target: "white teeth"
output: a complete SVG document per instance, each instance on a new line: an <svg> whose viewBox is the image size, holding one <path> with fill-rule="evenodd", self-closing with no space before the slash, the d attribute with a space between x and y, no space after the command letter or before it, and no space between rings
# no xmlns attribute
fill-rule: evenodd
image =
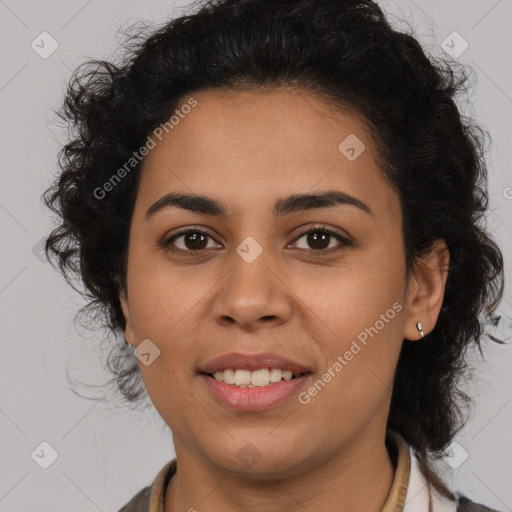
<svg viewBox="0 0 512 512"><path fill-rule="evenodd" d="M254 371L251 371L243 369L227 369L223 371L216 371L213 375L215 380L229 384L239 386L252 388L257 387L261 387L278 382L284 379L286 381L292 379L293 375L292 371L287 370L283 370L276 368L270 369L262 369Z"/></svg>
<svg viewBox="0 0 512 512"><path fill-rule="evenodd" d="M233 383L239 386L242 385L247 385L251 384L251 372L248 370L237 369L235 372L234 379L236 381Z"/></svg>
<svg viewBox="0 0 512 512"><path fill-rule="evenodd" d="M255 386L264 386L269 384L270 380L270 373L268 369L262 369L255 371L251 372L250 379L251 384Z"/></svg>
<svg viewBox="0 0 512 512"><path fill-rule="evenodd" d="M283 376L283 371L279 369L273 368L270 371L270 381L273 382L277 382L281 380Z"/></svg>
<svg viewBox="0 0 512 512"><path fill-rule="evenodd" d="M223 381L227 383L228 384L234 384L235 382L235 371L231 369L228 369L223 372L215 372L218 373L223 373Z"/></svg>

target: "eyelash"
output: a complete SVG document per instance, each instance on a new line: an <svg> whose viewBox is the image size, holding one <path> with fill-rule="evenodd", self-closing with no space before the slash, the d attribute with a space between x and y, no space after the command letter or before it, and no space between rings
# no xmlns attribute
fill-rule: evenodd
<svg viewBox="0 0 512 512"><path fill-rule="evenodd" d="M323 226L313 226L315 227L306 228L300 231L293 241L295 243L304 236L313 233L324 233L334 238L340 242L339 246L333 248L318 250L312 249L308 251L315 254L313 255L328 255L342 250L347 247L352 247L355 245L352 241L336 232L328 229ZM192 233L206 234L217 243L212 232L206 228L196 229L189 228L174 234L170 237L164 239L161 244L162 248L175 253L188 254L192 256L198 255L207 249L191 250L178 249L172 246L172 242L184 235Z"/></svg>

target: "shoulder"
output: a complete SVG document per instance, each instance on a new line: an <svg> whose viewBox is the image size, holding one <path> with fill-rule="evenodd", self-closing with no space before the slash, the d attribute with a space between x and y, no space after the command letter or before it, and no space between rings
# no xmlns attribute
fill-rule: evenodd
<svg viewBox="0 0 512 512"><path fill-rule="evenodd" d="M140 491L128 502L117 512L147 512L149 509L149 499L151 488L151 486L147 486Z"/></svg>
<svg viewBox="0 0 512 512"><path fill-rule="evenodd" d="M163 512L164 497L167 484L176 471L178 461L174 459L167 462L160 470L153 481L151 485L147 486L142 489L128 502L117 512Z"/></svg>
<svg viewBox="0 0 512 512"><path fill-rule="evenodd" d="M499 512L484 505L476 503L472 501L468 498L462 495L458 495L457 512Z"/></svg>
<svg viewBox="0 0 512 512"><path fill-rule="evenodd" d="M428 476L420 464L415 452L410 446L406 444L408 449L405 453L409 455L410 461L410 470L405 505L403 512L414 512L432 510L429 506L429 501L433 506L434 512L501 512L481 504L474 502L461 492L451 492L451 498L441 494L429 481Z"/></svg>

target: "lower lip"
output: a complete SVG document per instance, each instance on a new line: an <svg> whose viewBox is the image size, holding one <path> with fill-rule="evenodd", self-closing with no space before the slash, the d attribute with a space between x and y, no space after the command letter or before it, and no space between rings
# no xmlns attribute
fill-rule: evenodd
<svg viewBox="0 0 512 512"><path fill-rule="evenodd" d="M218 381L206 374L200 374L201 377L212 393L215 399L222 405L239 410L249 411L266 409L278 404L296 394L300 388L304 386L311 374L307 373L287 381L283 380L270 385L256 388L243 388L234 386Z"/></svg>

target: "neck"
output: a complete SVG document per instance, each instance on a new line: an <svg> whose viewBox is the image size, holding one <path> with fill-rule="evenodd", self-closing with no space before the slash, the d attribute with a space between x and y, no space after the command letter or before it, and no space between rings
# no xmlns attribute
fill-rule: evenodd
<svg viewBox="0 0 512 512"><path fill-rule="evenodd" d="M355 512L381 512L393 482L394 464L386 447L384 434L379 437L359 438L352 440L342 449L320 464L313 461L304 461L302 471L286 476L276 476L266 473L266 477L257 480L222 470L175 441L177 457L177 472L171 479L166 489L164 505L165 512L212 510L221 510L225 512L236 512L242 509L246 512L295 512L299 509L312 510Z"/></svg>

